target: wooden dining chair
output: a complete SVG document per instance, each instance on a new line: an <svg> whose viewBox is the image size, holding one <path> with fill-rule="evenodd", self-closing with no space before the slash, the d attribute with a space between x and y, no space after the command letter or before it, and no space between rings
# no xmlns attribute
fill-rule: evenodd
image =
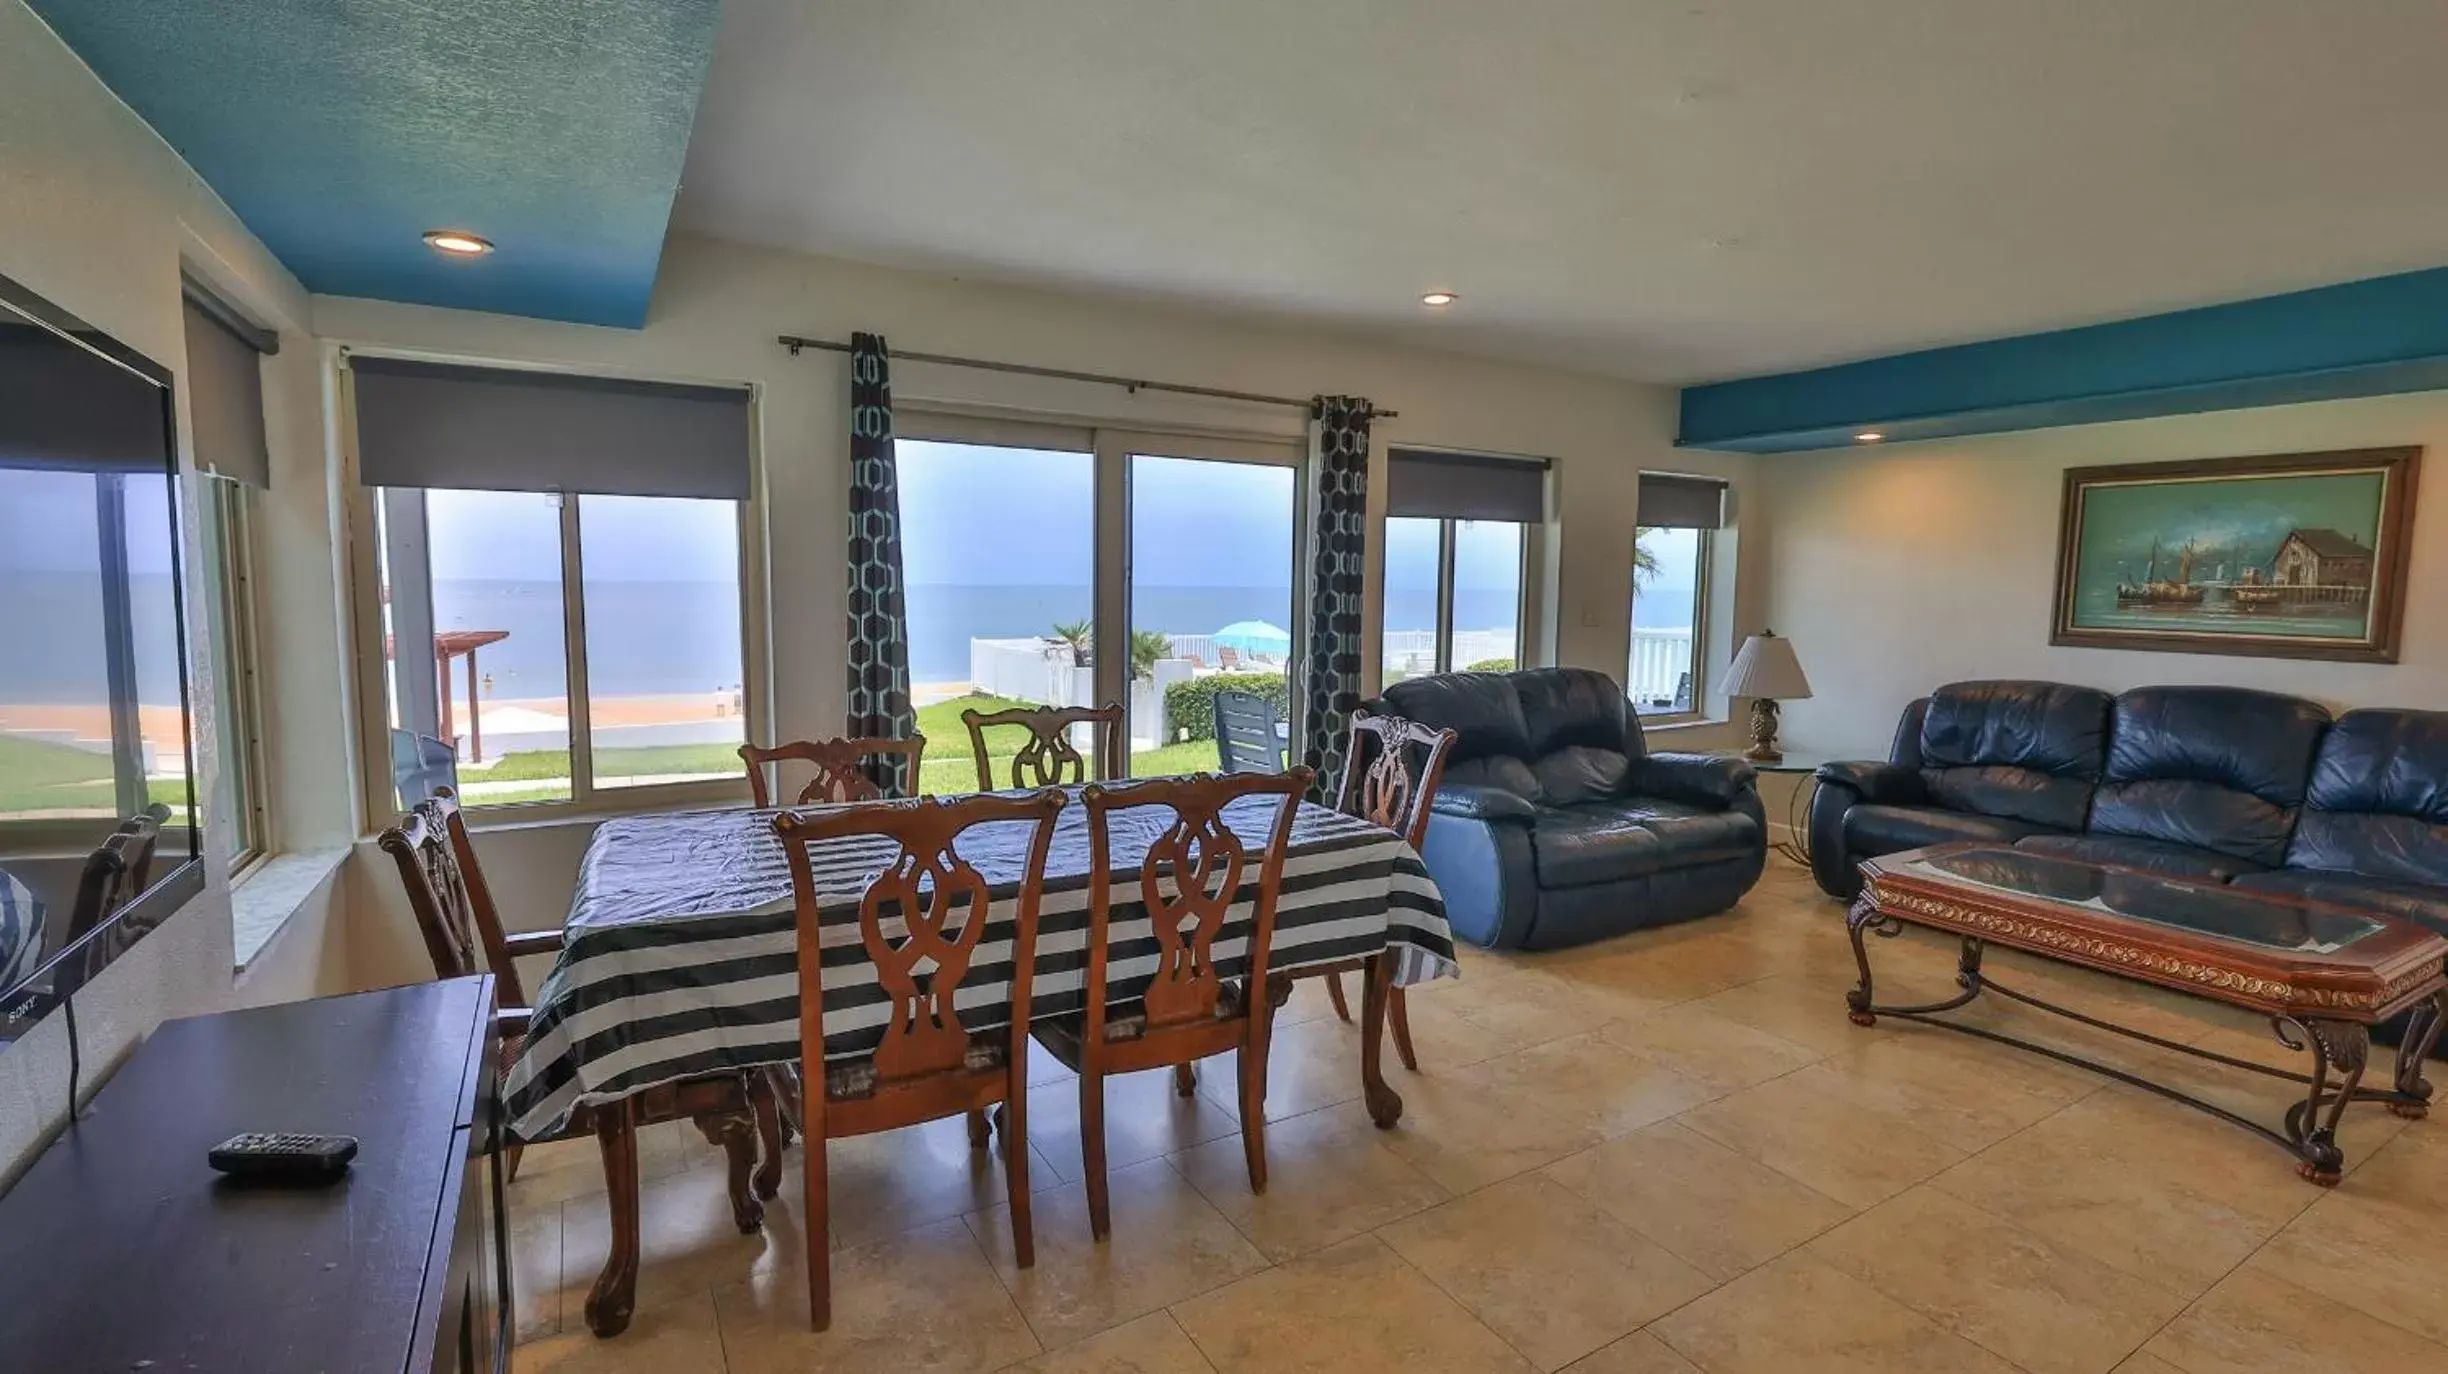
<svg viewBox="0 0 2448 1374"><path fill-rule="evenodd" d="M801 1064L807 1082L800 1108L807 1207L805 1225L811 1328L822 1332L830 1325L828 1141L968 1114L974 1134L985 1110L999 1105L1016 1265L1034 1266L1026 1138L1027 1042L1038 913L1049 849L1065 796L1049 788L1021 798L983 795L880 804L805 815L783 812L773 820L789 864L796 916ZM861 855L861 870L872 874L855 912L856 935L887 1002L881 1038L868 1052L839 1059L827 1058L820 897L809 847L833 840L883 841ZM959 842L975 826L1017 822L1032 826L1017 890L1006 903L1008 926L994 918L987 878L960 853ZM1009 1018L1003 1024L970 1029L956 1003L962 987L987 981L974 962L991 923L1009 943Z"/></svg>
<svg viewBox="0 0 2448 1374"><path fill-rule="evenodd" d="M1237 1050L1240 1121L1251 1190L1265 1191L1264 1098L1273 1003L1268 993L1269 955L1293 821L1314 774L1304 767L1278 774L1202 775L1087 787L1082 794L1090 847L1090 912L1084 1010L1043 1020L1034 1028L1037 1041L1078 1076L1082 1144L1092 1235L1101 1239L1111 1231L1103 1120L1105 1077L1172 1065L1178 1085L1188 1085L1188 1067L1202 1058ZM1143 992L1116 1004L1108 980L1114 944L1142 944L1153 935L1157 970ZM1136 893L1122 896L1123 920L1116 924L1116 817L1145 810L1169 811L1169 819L1127 827L1136 836L1162 825L1151 840L1129 840L1121 864L1138 875ZM1245 964L1237 977L1225 978L1215 956L1218 942L1235 933L1246 936ZM1230 819L1224 813L1238 801L1271 798L1276 805L1243 807Z"/></svg>
<svg viewBox="0 0 2448 1374"><path fill-rule="evenodd" d="M811 780L799 791L793 804L835 803L886 799L886 792L863 766L877 759L899 759L906 768L910 787L915 790L926 744L923 734L913 734L908 739L846 738L791 742L768 748L744 744L737 752L746 765L755 808L764 809L779 804L775 799L784 791L779 786L769 789L766 775L770 767L776 785L781 781L781 764L790 763L810 764Z"/></svg>
<svg viewBox="0 0 2448 1374"><path fill-rule="evenodd" d="M156 855L160 831L173 814L166 804L155 803L122 821L100 846L89 853L80 872L78 888L57 948L66 949L81 940L89 941L81 951L63 962L54 979L54 993L74 993L148 931L122 923L112 927L112 919L150 887L150 870Z"/></svg>
<svg viewBox="0 0 2448 1374"><path fill-rule="evenodd" d="M496 982L497 1063L505 1075L523 1048L532 1012L516 962L521 957L559 953L563 932L505 932L451 788L439 788L379 835L378 846L393 856L438 980L491 972ZM762 1225L761 1199L776 1195L780 1178L779 1114L764 1074L742 1070L651 1087L623 1104L638 1126L688 1118L727 1155L733 1220L745 1234ZM514 1178L525 1146L597 1133L594 1108L581 1107L558 1132L538 1140L512 1141L504 1150L504 1176ZM635 1171L634 1136L628 1136L628 1158L605 1157L607 1177L619 1170ZM614 1225L634 1233L638 1218L614 1216ZM766 1157L762 1169L756 1156L761 1135Z"/></svg>
<svg viewBox="0 0 2448 1374"><path fill-rule="evenodd" d="M966 710L961 715L971 740L981 791L1042 787L1087 781L1090 763L1070 742L1071 727L1086 722L1096 727L1093 736L1100 766L1110 767L1120 759L1124 708L1117 703L1099 707L1013 708L991 713ZM1030 736L1012 757L1009 783L997 783L989 756L985 731L1000 726L1023 726Z"/></svg>
<svg viewBox="0 0 2448 1374"><path fill-rule="evenodd" d="M1459 736L1452 729L1432 728L1395 715L1355 712L1336 809L1395 832L1416 852L1424 843L1434 795ZM1417 1071L1403 989L1390 988L1386 1010L1398 1056L1405 1069ZM1352 1019L1340 978L1342 966L1324 972L1331 1003L1338 1016L1347 1022Z"/></svg>

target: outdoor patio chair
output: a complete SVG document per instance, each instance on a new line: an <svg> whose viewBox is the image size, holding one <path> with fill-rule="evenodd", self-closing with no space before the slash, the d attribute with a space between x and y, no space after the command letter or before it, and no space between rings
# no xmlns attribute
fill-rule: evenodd
<svg viewBox="0 0 2448 1374"><path fill-rule="evenodd" d="M1229 774L1282 772L1284 761L1279 718L1271 702L1256 694L1231 689L1214 692L1212 713L1221 773Z"/></svg>

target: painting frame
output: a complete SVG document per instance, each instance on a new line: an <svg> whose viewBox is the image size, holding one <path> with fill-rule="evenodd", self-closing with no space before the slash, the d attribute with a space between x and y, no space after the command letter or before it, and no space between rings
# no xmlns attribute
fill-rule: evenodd
<svg viewBox="0 0 2448 1374"><path fill-rule="evenodd" d="M2077 467L2064 471L2050 644L2060 646L2393 664L2399 660L2422 447L2404 446ZM2188 627L2175 617L2168 626L2078 624L2078 608L2086 591L2100 595L2084 581L2085 519L2091 495L2106 488L2183 484L2194 488L2272 477L2352 476L2377 473L2382 485L2368 561L2363 634L2356 636L2208 631Z"/></svg>

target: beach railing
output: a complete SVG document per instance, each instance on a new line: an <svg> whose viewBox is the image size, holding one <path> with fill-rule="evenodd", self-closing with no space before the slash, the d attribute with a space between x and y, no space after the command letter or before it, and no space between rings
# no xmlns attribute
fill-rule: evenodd
<svg viewBox="0 0 2448 1374"><path fill-rule="evenodd" d="M1638 705L1653 707L1674 703L1684 675L1692 670L1693 636L1691 628L1632 628L1627 692Z"/></svg>

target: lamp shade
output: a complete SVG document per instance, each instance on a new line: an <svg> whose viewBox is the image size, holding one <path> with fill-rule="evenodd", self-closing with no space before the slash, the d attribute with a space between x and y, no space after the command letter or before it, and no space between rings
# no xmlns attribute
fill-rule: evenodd
<svg viewBox="0 0 2448 1374"><path fill-rule="evenodd" d="M1779 700L1808 698L1813 694L1789 640L1767 632L1749 636L1734 659L1724 688L1729 696Z"/></svg>

